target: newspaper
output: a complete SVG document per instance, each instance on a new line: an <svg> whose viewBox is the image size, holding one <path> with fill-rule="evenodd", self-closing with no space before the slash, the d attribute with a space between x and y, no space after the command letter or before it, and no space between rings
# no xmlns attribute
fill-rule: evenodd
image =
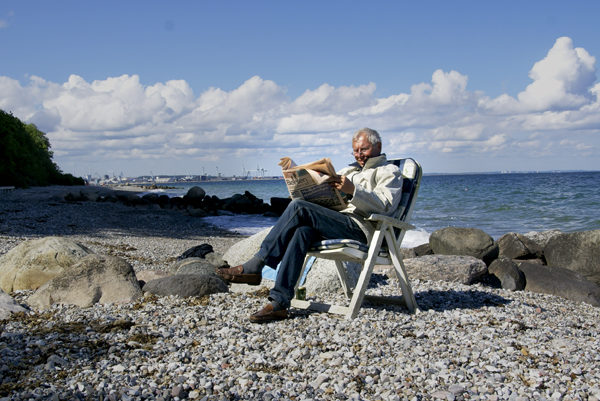
<svg viewBox="0 0 600 401"><path fill-rule="evenodd" d="M337 181L338 177L329 158L324 158L311 163L301 165L297 165L288 157L283 157L278 165L282 167L283 175L289 192L292 199L303 199L307 201L321 205L334 210L343 210L347 205L345 197L339 190L330 185L330 182Z"/></svg>

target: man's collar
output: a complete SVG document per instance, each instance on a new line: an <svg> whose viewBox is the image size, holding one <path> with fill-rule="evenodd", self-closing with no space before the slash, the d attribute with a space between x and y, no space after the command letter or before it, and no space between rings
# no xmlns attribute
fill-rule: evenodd
<svg viewBox="0 0 600 401"><path fill-rule="evenodd" d="M372 157L368 159L365 163L364 167L360 168L362 167L356 162L355 162L349 165L360 170L363 169L373 168L378 166L384 164L387 160L385 153L383 153L378 156Z"/></svg>

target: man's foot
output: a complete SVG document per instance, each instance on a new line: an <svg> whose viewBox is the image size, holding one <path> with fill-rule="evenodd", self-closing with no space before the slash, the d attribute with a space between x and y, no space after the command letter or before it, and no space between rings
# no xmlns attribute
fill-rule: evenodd
<svg viewBox="0 0 600 401"><path fill-rule="evenodd" d="M222 279L231 283L242 283L250 285L259 285L262 279L262 275L260 273L256 274L244 274L243 271L244 270L242 264L234 267L228 268L218 268L216 272Z"/></svg>
<svg viewBox="0 0 600 401"><path fill-rule="evenodd" d="M249 316L250 321L256 323L265 323L273 321L282 320L288 318L288 309L282 309L276 310L273 303L269 303L257 312Z"/></svg>

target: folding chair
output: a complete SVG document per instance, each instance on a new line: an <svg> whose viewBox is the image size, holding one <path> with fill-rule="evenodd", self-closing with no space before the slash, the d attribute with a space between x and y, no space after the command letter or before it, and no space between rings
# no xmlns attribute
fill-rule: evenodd
<svg viewBox="0 0 600 401"><path fill-rule="evenodd" d="M294 298L291 305L296 308L314 310L345 315L349 319L355 318L364 300L380 303L404 304L412 314L419 310L407 275L400 250L400 246L406 231L416 228L409 224L422 176L422 167L412 158L390 160L390 162L398 166L402 172L403 180L403 192L399 206L394 217L373 214L367 219L377 223L375 232L371 240L367 245L354 240L344 239L325 240L315 243L307 255L300 277L303 277L310 257L334 260L343 291L350 300L349 306L333 305ZM394 266L402 294L402 298L365 295L366 290L375 265L390 265ZM351 290L343 261L362 263L362 269L354 291ZM300 279L296 285L296 291L300 283Z"/></svg>

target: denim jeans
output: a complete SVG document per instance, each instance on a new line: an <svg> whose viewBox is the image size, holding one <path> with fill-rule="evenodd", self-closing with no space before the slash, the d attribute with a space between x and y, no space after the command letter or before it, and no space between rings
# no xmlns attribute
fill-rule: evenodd
<svg viewBox="0 0 600 401"><path fill-rule="evenodd" d="M269 266L273 268L280 264L274 287L271 291L269 299L276 301L283 307L288 308L294 295L294 288L301 272L305 256L313 243L325 239L353 239L363 242L367 241L365 235L356 223L348 215L302 200L293 200L288 206L262 243L257 255Z"/></svg>

